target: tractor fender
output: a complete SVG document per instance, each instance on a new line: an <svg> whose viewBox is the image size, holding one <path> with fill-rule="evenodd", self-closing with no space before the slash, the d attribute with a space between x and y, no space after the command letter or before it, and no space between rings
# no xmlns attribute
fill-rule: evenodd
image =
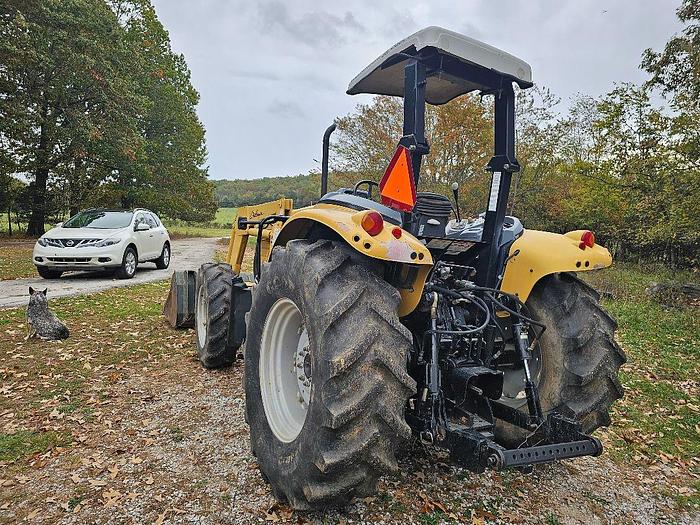
<svg viewBox="0 0 700 525"><path fill-rule="evenodd" d="M535 230L524 230L523 234L512 244L509 250L509 257L500 289L506 292L517 295L524 303L535 285L541 278L554 273L587 271L609 267L612 263L612 258L609 252L605 247L595 244L591 247L586 246L580 247L581 236L585 230L572 231L562 235L553 233Z"/></svg>
<svg viewBox="0 0 700 525"><path fill-rule="evenodd" d="M336 232L350 247L368 257L384 261L404 264L415 269L411 282L405 283L399 290L401 297L399 308L399 316L405 316L414 310L420 299L426 278L433 264L432 256L424 244L405 230L401 230L401 235L397 238L392 232L397 226L385 220L383 230L375 236L369 235L361 226L362 217L373 210L356 210L341 206L321 203L316 205L294 210L279 232L272 246L284 246L290 240L306 238L314 225L321 224Z"/></svg>

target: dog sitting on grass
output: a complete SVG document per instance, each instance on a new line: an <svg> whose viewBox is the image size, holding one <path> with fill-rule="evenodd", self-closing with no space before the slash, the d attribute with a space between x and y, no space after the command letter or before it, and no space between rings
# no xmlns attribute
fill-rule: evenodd
<svg viewBox="0 0 700 525"><path fill-rule="evenodd" d="M69 330L48 307L47 295L47 289L40 291L29 287L30 298L27 310L27 322L28 332L25 340L37 336L42 339L49 340L57 340L69 338Z"/></svg>

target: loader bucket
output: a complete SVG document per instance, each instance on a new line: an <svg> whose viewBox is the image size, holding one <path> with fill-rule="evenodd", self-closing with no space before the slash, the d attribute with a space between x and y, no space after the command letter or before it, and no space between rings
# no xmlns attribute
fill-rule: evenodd
<svg viewBox="0 0 700 525"><path fill-rule="evenodd" d="M194 327L195 319L196 272L192 270L186 270L184 271L175 271L171 279L171 286L163 308L163 313L172 327L177 328L189 328Z"/></svg>

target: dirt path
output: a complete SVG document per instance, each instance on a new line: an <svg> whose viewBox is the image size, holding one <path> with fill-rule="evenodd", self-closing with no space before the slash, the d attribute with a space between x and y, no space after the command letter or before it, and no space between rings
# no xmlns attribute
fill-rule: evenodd
<svg viewBox="0 0 700 525"><path fill-rule="evenodd" d="M41 289L48 288L50 299L74 295L92 293L116 287L130 286L142 283L160 280L169 278L174 270L196 269L202 264L213 260L217 239L213 238L188 238L172 241L172 260L169 268L165 270L157 270L154 263L144 263L140 265L134 278L129 280L120 280L101 272L73 272L66 274L57 280L46 280L38 277L0 281L0 308L14 307L23 305L27 302L28 290L29 286Z"/></svg>
<svg viewBox="0 0 700 525"><path fill-rule="evenodd" d="M458 522L473 525L663 524L688 525L700 523L697 510L679 510L674 499L688 482L677 458L646 465L641 458L614 459L609 432L597 433L607 448L602 457L578 459L536 468L532 476L513 471L473 474L450 461L444 453L417 445L399 463L399 472L381 479L376 495L355 501L345 509L301 514L274 500L250 450L242 383L243 361L223 371L204 370L196 359L193 330L173 331L159 313L168 286L162 282L143 285L137 292L121 289L56 301L55 309L71 328L71 339L59 342L23 339L25 326L22 309L6 310L0 318L0 524L196 524L201 525L271 523L367 524L371 523L433 525Z"/></svg>
<svg viewBox="0 0 700 525"><path fill-rule="evenodd" d="M31 523L94 524L125 523L215 524L290 523L370 523L436 525L441 523L562 525L575 524L694 524L697 517L676 514L672 500L650 493L643 484L656 481L641 469L620 466L607 458L583 458L537 468L532 476L514 472L474 474L453 464L444 454L417 446L410 457L399 461L400 473L380 480L377 495L359 500L345 509L318 513L299 513L274 501L250 451L242 388L242 362L225 371L205 371L188 351L169 358L167 367L154 363L141 371L111 370L113 381L103 385L102 402L94 401L98 420L78 418L77 447L40 456L33 470L5 480L10 507L4 512L8 523L23 516ZM63 423L49 415L47 426Z"/></svg>

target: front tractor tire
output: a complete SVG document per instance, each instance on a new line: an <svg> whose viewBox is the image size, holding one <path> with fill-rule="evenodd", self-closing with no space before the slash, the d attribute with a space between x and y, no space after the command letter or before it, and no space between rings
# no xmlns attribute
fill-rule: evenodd
<svg viewBox="0 0 700 525"><path fill-rule="evenodd" d="M538 385L542 409L546 413L554 410L581 423L583 431L590 434L597 428L610 425L609 409L614 401L622 397L623 389L618 378L620 366L626 362L626 356L615 339L616 322L599 304L600 296L595 290L571 274L563 273L546 276L536 286L526 303L527 311L532 317L544 323L547 327L539 343L539 356L535 362L538 369L535 381ZM513 446L519 446L528 436L527 431L500 421L495 428L498 441ZM515 399L501 399L515 408L527 411L524 397L519 396Z"/></svg>
<svg viewBox="0 0 700 525"><path fill-rule="evenodd" d="M315 241L295 240L273 251L271 262L264 265L248 320L245 348L245 383L247 420L250 426L251 444L262 472L278 499L287 501L296 509L314 509L346 505L353 497L373 494L379 476L397 469L395 450L412 435L404 417L407 400L415 391L415 382L406 371L407 357L411 349L411 333L400 323L397 312L400 293L375 273L374 263L341 243L325 240Z"/></svg>
<svg viewBox="0 0 700 525"><path fill-rule="evenodd" d="M205 368L219 368L232 364L236 357L237 348L228 345L229 337L230 315L234 314L231 303L231 295L233 284L238 280L229 264L222 264L206 263L201 266L197 274L196 285L195 322L197 348L200 361Z"/></svg>

